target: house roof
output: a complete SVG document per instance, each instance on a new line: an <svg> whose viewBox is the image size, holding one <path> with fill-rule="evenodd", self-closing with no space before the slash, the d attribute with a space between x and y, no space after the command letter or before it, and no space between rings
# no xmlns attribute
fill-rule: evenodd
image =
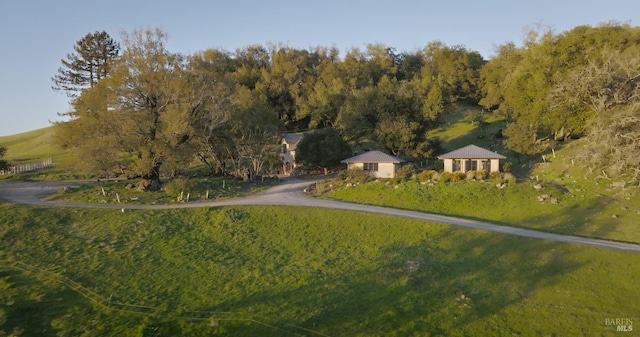
<svg viewBox="0 0 640 337"><path fill-rule="evenodd" d="M462 148L446 153L437 157L439 159L506 159L506 157L497 153L488 150L472 144Z"/></svg>
<svg viewBox="0 0 640 337"><path fill-rule="evenodd" d="M289 144L296 144L302 139L303 135L302 133L285 133L283 139L284 137L284 141Z"/></svg>
<svg viewBox="0 0 640 337"><path fill-rule="evenodd" d="M360 163L358 162L367 163L401 163L406 161L402 159L379 151L369 151L341 161L341 163Z"/></svg>

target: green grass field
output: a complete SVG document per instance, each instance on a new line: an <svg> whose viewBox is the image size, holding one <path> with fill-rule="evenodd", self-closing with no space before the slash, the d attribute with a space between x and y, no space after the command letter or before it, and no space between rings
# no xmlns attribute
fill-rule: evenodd
<svg viewBox="0 0 640 337"><path fill-rule="evenodd" d="M637 333L619 333L605 320L619 318L640 319L640 286L640 255L636 253L518 237L396 217L326 209L264 206L163 210L107 210L29 207L0 202L0 336L499 336L617 336ZM523 180L499 190L493 182L420 183L415 181L400 183L373 182L349 187L337 183L325 197L481 219L512 226L640 243L640 195L636 186L610 189L611 180L600 178L573 163L580 142L563 143L544 164L537 158L525 158L522 172L539 179L544 189L537 191L532 180ZM446 126L429 134L441 138L447 151L472 143L506 154L494 136L505 125L501 117L485 114L486 126L472 125L465 117L476 108L460 107L446 117ZM174 186L163 192L143 193L125 188L123 181L87 185L52 197L57 200L113 204L117 193L125 203L174 203L180 187ZM0 137L0 145L10 148L6 158L15 163L50 157L64 159L64 153L50 147L51 129L47 128L19 135ZM240 184L228 182L223 190L219 180L208 179L194 187L192 197L199 199L208 188L213 197L232 197L247 192ZM20 179L53 180L76 176L57 168L21 175ZM536 200L542 193L559 200L557 204Z"/></svg>
<svg viewBox="0 0 640 337"><path fill-rule="evenodd" d="M605 318L626 317L635 318L640 309L640 288L636 287L640 254L522 238L413 220L335 210L255 206L211 209L156 211L131 211L36 208L1 204L0 215L0 331L31 336L174 336L178 335L279 336L613 336L612 327L605 325Z"/></svg>
<svg viewBox="0 0 640 337"><path fill-rule="evenodd" d="M54 165L45 169L22 173L18 175L0 175L0 180L34 180L51 181L64 180L87 179L88 177L69 170L64 168L60 164L66 162L69 156L69 152L54 145L52 140L54 136L54 126L7 136L0 136L0 147L7 147L7 152L3 160L9 161L10 165L29 164L41 162L46 159L51 159Z"/></svg>
<svg viewBox="0 0 640 337"><path fill-rule="evenodd" d="M65 158L67 153L53 144L52 140L54 133L54 127L48 127L27 132L6 136L0 136L0 147L7 147L7 152L5 158L13 164L26 163L37 161L48 158L52 158L55 161Z"/></svg>
<svg viewBox="0 0 640 337"><path fill-rule="evenodd" d="M496 188L494 182L461 181L453 183L439 182L428 184L412 181L396 184L386 184L378 180L350 187L345 184L334 184L334 189L324 194L323 197L369 204L416 210L448 215L460 216L518 227L537 229L552 232L640 243L640 205L629 200L619 200L603 195L578 189L571 191L553 184L542 182L542 190L534 190L535 181L526 181L508 185L502 189ZM545 202L538 201L539 196L549 195ZM548 201L552 198L558 199L557 205Z"/></svg>

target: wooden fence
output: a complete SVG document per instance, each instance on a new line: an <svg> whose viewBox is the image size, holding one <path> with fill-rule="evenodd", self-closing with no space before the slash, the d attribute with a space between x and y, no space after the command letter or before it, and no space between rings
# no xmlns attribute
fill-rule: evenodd
<svg viewBox="0 0 640 337"><path fill-rule="evenodd" d="M6 170L0 170L0 175L11 174L17 174L36 170L40 170L48 167L53 166L53 162L51 158L49 158L39 162L31 163L19 164L11 167Z"/></svg>

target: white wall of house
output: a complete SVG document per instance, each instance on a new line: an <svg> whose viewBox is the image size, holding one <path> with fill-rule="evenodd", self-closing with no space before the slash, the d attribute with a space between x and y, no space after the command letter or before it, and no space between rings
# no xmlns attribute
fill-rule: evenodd
<svg viewBox="0 0 640 337"><path fill-rule="evenodd" d="M283 168L281 173L286 174L290 174L292 169L298 166L295 163L296 144L290 144L283 140L281 143L281 146L283 151L282 156Z"/></svg>
<svg viewBox="0 0 640 337"><path fill-rule="evenodd" d="M287 155L287 158L291 158L295 159L295 153L297 145L298 144L288 144L284 139L281 143L281 146L285 149L283 149L284 154Z"/></svg>
<svg viewBox="0 0 640 337"><path fill-rule="evenodd" d="M392 163L379 163L378 170L378 171L373 172L373 175L378 178L391 178L395 177L396 168L396 164Z"/></svg>
<svg viewBox="0 0 640 337"><path fill-rule="evenodd" d="M378 163L378 171L368 171L372 177L379 178L394 178L396 173L400 166L400 164L390 163ZM364 163L359 162L357 163L348 163L348 169L358 168L359 169L364 169Z"/></svg>
<svg viewBox="0 0 640 337"><path fill-rule="evenodd" d="M444 159L444 171L447 172L453 172L453 159Z"/></svg>
<svg viewBox="0 0 640 337"><path fill-rule="evenodd" d="M500 170L499 159L491 159L491 163L490 172L500 172Z"/></svg>

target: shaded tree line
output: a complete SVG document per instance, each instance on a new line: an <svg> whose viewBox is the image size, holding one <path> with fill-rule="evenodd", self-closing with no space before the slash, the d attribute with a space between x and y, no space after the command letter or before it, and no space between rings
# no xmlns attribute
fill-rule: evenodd
<svg viewBox="0 0 640 337"><path fill-rule="evenodd" d="M300 50L281 45L254 45L231 52L213 48L187 56L166 50L167 34L158 28L122 33L121 42L116 42L104 32L89 34L75 44L75 54L69 54L53 80L55 89L69 93L73 110L63 115L70 120L57 123L57 142L73 150L76 169L108 177L115 174L141 178L140 190L159 190L161 174L175 172L187 167L195 157L210 168L211 174L232 174L251 181L278 162L278 140L283 132L332 128L352 144L368 141L377 142L395 155L422 157L431 155L433 148L426 132L439 123L447 105L462 101L477 103L480 71L484 61L479 54L459 46L450 47L435 41L417 52L397 54L393 48L378 44L368 45L365 50L354 48L340 58L338 49L319 47L307 50Z"/></svg>
<svg viewBox="0 0 640 337"><path fill-rule="evenodd" d="M559 34L543 29L530 29L521 48L509 42L497 48L495 57L488 61L481 71L482 83L482 97L479 102L485 108L492 109L508 118L510 122L504 133L506 146L518 153L529 155L542 152L557 142L575 138L586 138L586 148L581 159L590 169L613 175L629 174L632 180L640 179L640 112L639 108L640 92L640 28L610 21L596 26L579 26Z"/></svg>
<svg viewBox="0 0 640 337"><path fill-rule="evenodd" d="M73 109L65 115L70 121L57 123L59 144L74 149L75 166L84 171L105 176L120 174L142 178L140 189L160 189L160 174L180 171L197 159L206 165L212 174L231 174L251 181L278 164L278 140L282 133L332 128L351 145L375 142L392 154L409 158L429 158L438 147L437 140L427 138L427 132L440 124L449 106L456 103L476 104L502 115L508 120L503 144L517 153L528 155L540 153L560 141L581 137L589 139L583 160L591 167L613 175L631 172L634 180L640 176L640 131L639 124L640 28L618 23L606 23L595 27L581 26L559 34L543 29L530 29L521 46L510 43L497 47L495 56L487 61L477 52L435 41L416 51L399 53L393 48L380 44L371 44L362 49L354 48L342 54L335 48L318 47L303 50L277 44L248 46L234 51L210 49L187 56L166 50L167 34L158 28L123 33L119 43L103 32L89 34L79 41L53 80L55 89L69 94Z"/></svg>

